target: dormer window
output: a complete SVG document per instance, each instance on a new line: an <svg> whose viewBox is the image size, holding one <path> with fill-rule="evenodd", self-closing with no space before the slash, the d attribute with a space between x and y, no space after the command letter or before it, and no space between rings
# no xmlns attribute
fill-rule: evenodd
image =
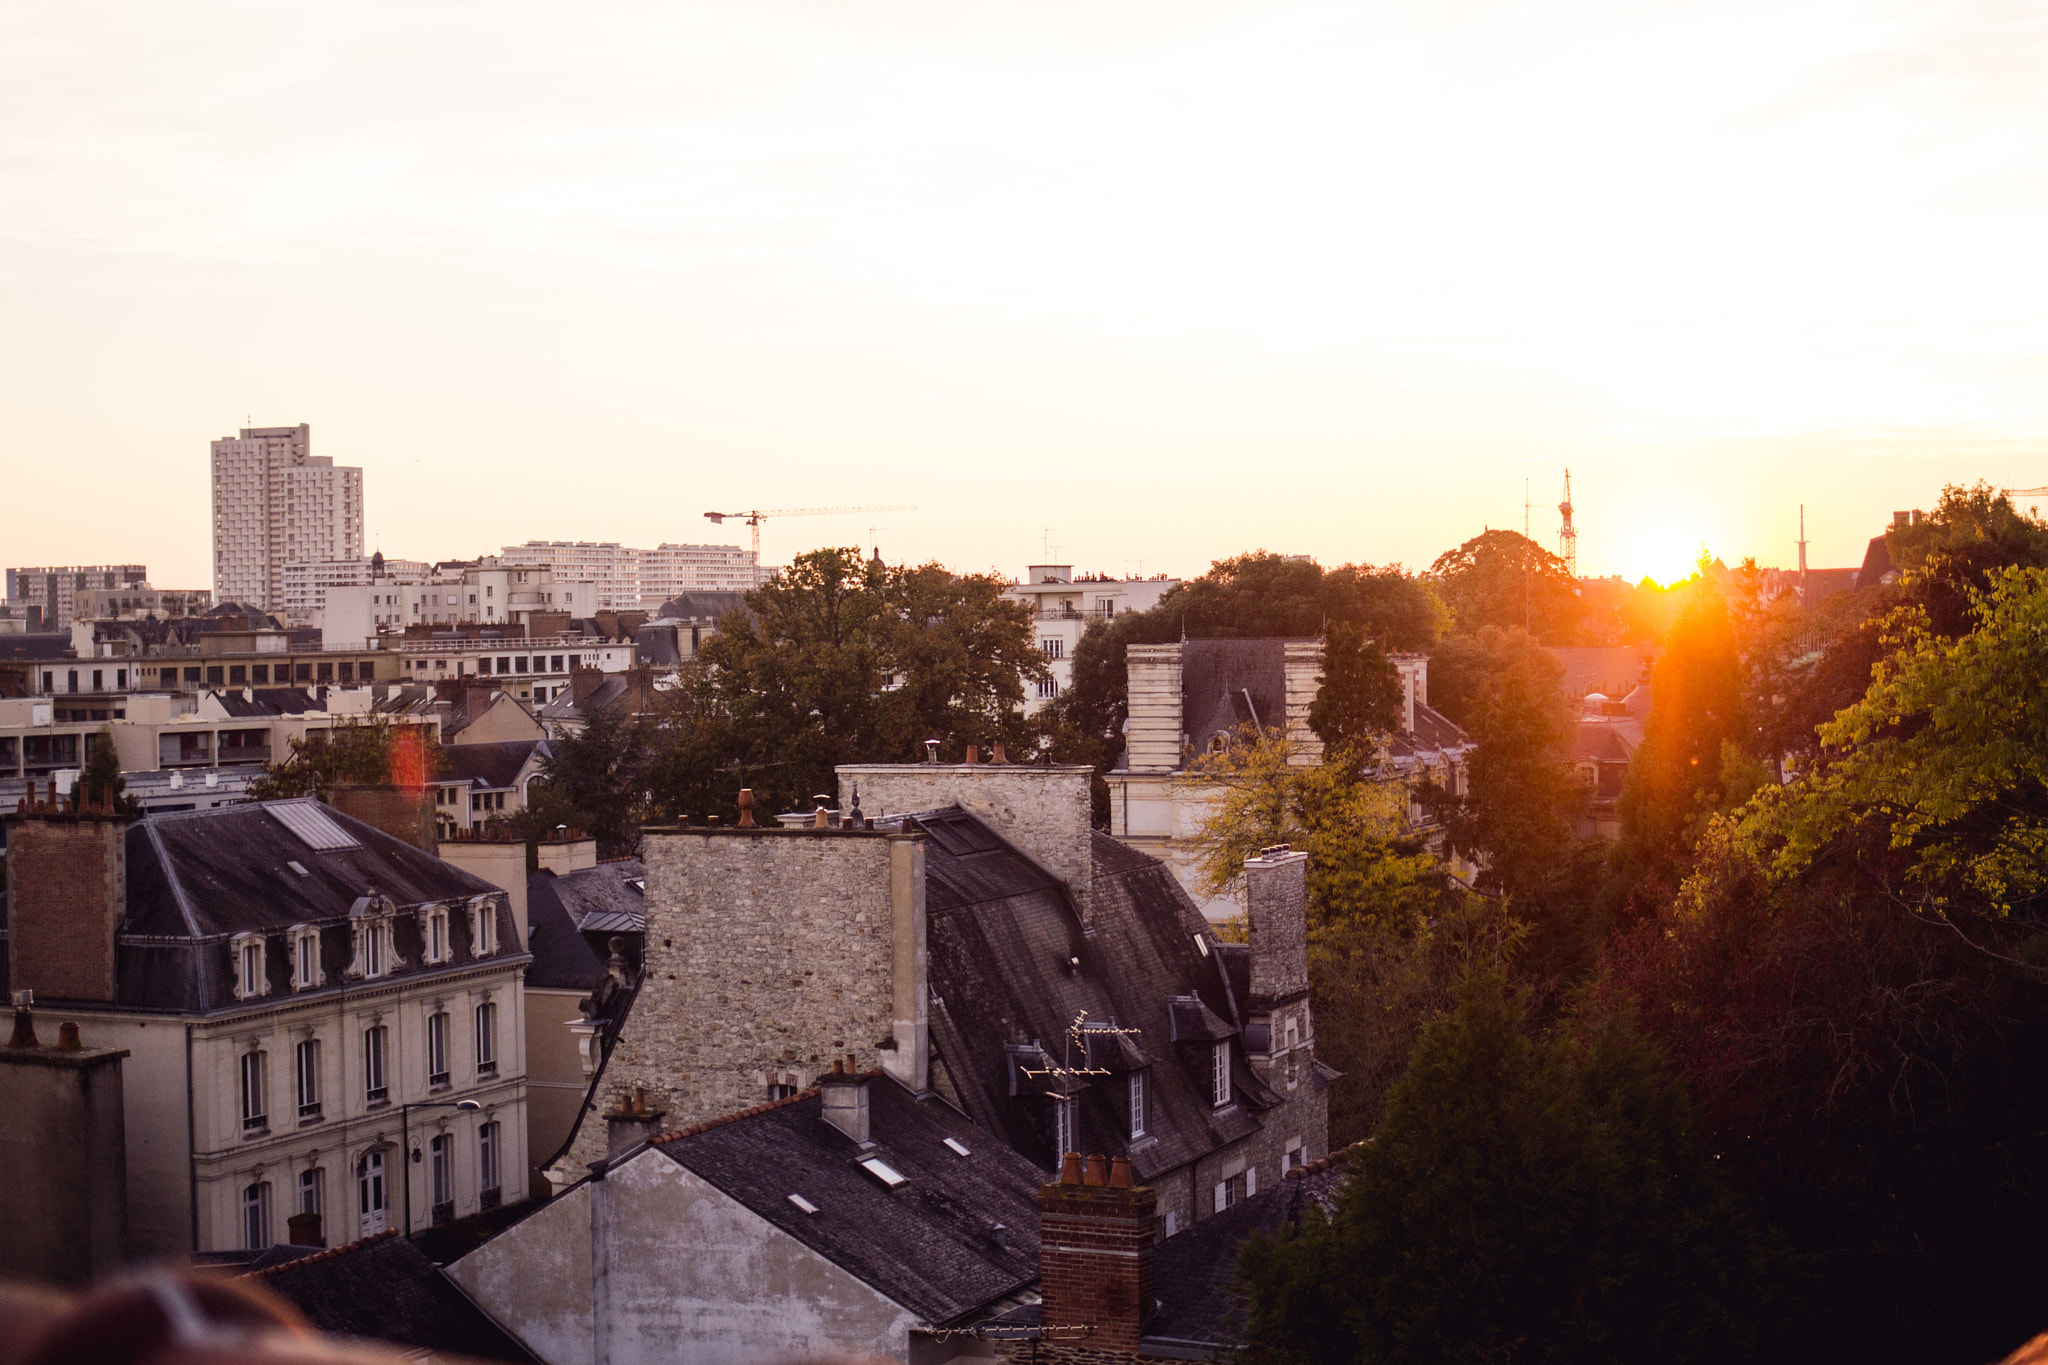
<svg viewBox="0 0 2048 1365"><path fill-rule="evenodd" d="M234 994L237 999L246 1000L259 998L269 993L264 937L260 934L247 933L237 935L231 940L235 977Z"/></svg>
<svg viewBox="0 0 2048 1365"><path fill-rule="evenodd" d="M438 965L447 962L451 956L449 942L449 917L447 908L442 905L433 905L422 916L422 931L423 959L425 963Z"/></svg>
<svg viewBox="0 0 2048 1365"><path fill-rule="evenodd" d="M324 983L324 973L320 961L320 942L318 929L310 926L295 926L291 932L291 957L293 989L302 991L317 988Z"/></svg>
<svg viewBox="0 0 2048 1365"><path fill-rule="evenodd" d="M393 905L381 895L372 894L359 899L351 909L353 954L346 976L370 979L379 978L401 964L392 937Z"/></svg>
<svg viewBox="0 0 2048 1365"><path fill-rule="evenodd" d="M492 898L484 896L469 901L471 956L476 957L489 956L498 951L497 934L496 905Z"/></svg>
<svg viewBox="0 0 2048 1365"><path fill-rule="evenodd" d="M1212 1085L1212 1106L1220 1108L1230 1103L1231 1097L1230 1056L1228 1040L1215 1043L1212 1055L1211 1079Z"/></svg>
<svg viewBox="0 0 2048 1365"><path fill-rule="evenodd" d="M1129 1125L1130 1137L1134 1140L1144 1137L1148 1133L1147 1114L1147 1074L1143 1069L1130 1072L1128 1078Z"/></svg>

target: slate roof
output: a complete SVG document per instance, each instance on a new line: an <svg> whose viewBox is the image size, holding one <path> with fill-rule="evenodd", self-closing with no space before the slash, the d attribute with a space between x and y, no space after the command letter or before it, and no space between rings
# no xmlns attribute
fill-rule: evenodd
<svg viewBox="0 0 2048 1365"><path fill-rule="evenodd" d="M687 624L712 624L728 612L744 608L746 595L743 591L706 590L679 594L663 602L657 610L652 624L665 620L677 620Z"/></svg>
<svg viewBox="0 0 2048 1365"><path fill-rule="evenodd" d="M1237 1280L1237 1256L1242 1243L1252 1236L1270 1236L1299 1219L1307 1202L1335 1186L1341 1173L1331 1170L1289 1180L1204 1219L1158 1245L1153 1279L1159 1308L1143 1328L1145 1339L1223 1345L1241 1342L1244 1304Z"/></svg>
<svg viewBox="0 0 2048 1365"><path fill-rule="evenodd" d="M1434 709L1419 702L1414 707L1414 731L1393 734L1387 742L1388 758L1397 769L1423 762L1441 761L1442 757L1471 747L1473 742L1467 732Z"/></svg>
<svg viewBox="0 0 2048 1365"><path fill-rule="evenodd" d="M645 865L637 858L621 858L601 862L595 866L553 876L551 889L581 933L591 938L593 948L603 948L607 935L629 935L636 944L645 927Z"/></svg>
<svg viewBox="0 0 2048 1365"><path fill-rule="evenodd" d="M317 1330L334 1335L390 1343L420 1351L529 1365L538 1360L469 1298L421 1251L395 1231L321 1252L298 1246L276 1246L258 1256L243 1276L293 1304Z"/></svg>
<svg viewBox="0 0 2048 1365"><path fill-rule="evenodd" d="M863 1148L824 1119L819 1090L656 1141L653 1150L675 1161L808 1247L937 1327L967 1318L1033 1283L1038 1276L1039 1225L1036 1198L1041 1176L1030 1162L935 1098L920 1102L879 1072L869 1074L871 1147ZM904 1185L890 1190L856 1162L876 1156L905 1177ZM807 1214L789 1200L799 1194L818 1209ZM965 1157L944 1145L949 1137L969 1150ZM1000 1222L1007 1229L1000 1245L993 1230Z"/></svg>
<svg viewBox="0 0 2048 1365"><path fill-rule="evenodd" d="M538 749L544 751L544 740L516 740L478 744L443 745L440 780L446 782L460 782L476 788L513 789Z"/></svg>
<svg viewBox="0 0 2048 1365"><path fill-rule="evenodd" d="M542 870L528 879L529 950L534 958L527 971L526 984L529 988L588 991L607 975L606 960L580 931L557 893L560 881L552 871Z"/></svg>
<svg viewBox="0 0 2048 1365"><path fill-rule="evenodd" d="M1271 729L1285 724L1284 638L1187 640L1182 643L1182 727L1197 751L1206 747L1209 737L1219 731L1228 732L1249 721Z"/></svg>
<svg viewBox="0 0 2048 1365"><path fill-rule="evenodd" d="M1130 1057L1102 1063L1115 1074L1080 1081L1078 1146L1089 1152L1129 1155L1139 1180L1173 1169L1257 1130L1257 1121L1244 1101L1212 1108L1207 1088L1210 1042L1175 1042L1173 998L1192 998L1233 1031L1242 1026L1239 1008L1221 969L1211 928L1163 863L1095 833L1091 925L1085 929L1064 887L973 815L953 807L877 821L879 828L913 824L927 833L926 873L931 1035L942 1078L968 1116L1050 1170L1057 1166L1045 1083L1022 1073L1067 1056L1066 1031L1076 1016L1133 1030ZM1148 1135L1134 1144L1128 1137L1127 1069L1149 1061ZM1249 1096L1252 1078L1239 1047L1231 1046L1237 1090Z"/></svg>
<svg viewBox="0 0 2048 1365"><path fill-rule="evenodd" d="M574 688L564 689L553 699L539 709L540 719L558 721L575 721L581 719L585 709L600 710L625 698L631 689L631 681L619 674L608 675L579 703L574 699Z"/></svg>
<svg viewBox="0 0 2048 1365"><path fill-rule="evenodd" d="M326 986L303 997L338 988L351 954L351 913L372 888L395 909L394 938L402 964L391 973L392 980L470 966L466 915L450 917L456 960L449 966L420 965L417 922L406 911L426 903L494 896L500 961L525 962L503 892L481 879L309 797L145 816L126 829L127 914L117 941L115 1008L200 1013L242 1007L234 998L229 936L250 931L274 935L293 925L319 925ZM291 996L288 955L280 934L265 957L271 979L270 1001ZM341 847L318 848L292 826L331 833Z"/></svg>
<svg viewBox="0 0 2048 1365"><path fill-rule="evenodd" d="M303 688L216 689L210 695L228 718L267 718L325 712L325 701Z"/></svg>
<svg viewBox="0 0 2048 1365"><path fill-rule="evenodd" d="M0 660L23 662L56 661L76 658L71 636L68 632L39 632L0 635Z"/></svg>

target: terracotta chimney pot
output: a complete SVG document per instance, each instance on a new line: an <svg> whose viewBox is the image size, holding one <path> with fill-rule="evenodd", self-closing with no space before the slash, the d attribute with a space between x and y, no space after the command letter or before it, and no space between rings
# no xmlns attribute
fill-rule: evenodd
<svg viewBox="0 0 2048 1365"><path fill-rule="evenodd" d="M1086 1160L1084 1184L1093 1187L1102 1187L1108 1184L1107 1162L1102 1155L1088 1155Z"/></svg>
<svg viewBox="0 0 2048 1365"><path fill-rule="evenodd" d="M965 764L972 765L979 763L979 747L976 745L967 745L966 750Z"/></svg>
<svg viewBox="0 0 2048 1365"><path fill-rule="evenodd" d="M1065 1153L1062 1157L1061 1173L1059 1183L1063 1185L1078 1185L1082 1184L1083 1158L1079 1153Z"/></svg>
<svg viewBox="0 0 2048 1365"><path fill-rule="evenodd" d="M1128 1157L1119 1155L1113 1158L1110 1165L1109 1187L1115 1189L1133 1189L1133 1182L1131 1165Z"/></svg>

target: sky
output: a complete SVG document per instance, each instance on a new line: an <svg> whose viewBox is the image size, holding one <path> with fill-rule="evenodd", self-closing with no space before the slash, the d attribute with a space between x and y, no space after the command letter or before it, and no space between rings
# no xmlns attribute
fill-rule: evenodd
<svg viewBox="0 0 2048 1365"><path fill-rule="evenodd" d="M1047 557L1098 572L1191 575L1249 548L1417 568L1486 527L1523 527L1554 548L1563 473L1570 468L1582 574L1673 577L1700 552L1789 566L1803 503L1814 566L1854 564L1894 509L1932 505L1945 482L2048 486L2048 5L1776 1L1329 3L1083 0L583 5L353 0L333 6L10 0L0 24L0 563L146 562L158 587L210 585L207 442L248 425L311 423L314 453L365 469L369 548L418 559L476 555L527 539L742 541L703 511L910 504L916 510L769 519L763 557L878 540L886 557L1015 575Z"/></svg>

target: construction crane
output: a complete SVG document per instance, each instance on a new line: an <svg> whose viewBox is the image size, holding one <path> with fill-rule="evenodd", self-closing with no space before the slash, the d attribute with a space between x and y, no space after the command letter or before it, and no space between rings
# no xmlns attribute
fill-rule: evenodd
<svg viewBox="0 0 2048 1365"><path fill-rule="evenodd" d="M760 569L760 524L763 519L775 517L869 513L916 510L915 505L875 506L754 510L743 512L706 512L703 516L715 524L721 524L728 519L744 521L750 528L756 569Z"/></svg>

